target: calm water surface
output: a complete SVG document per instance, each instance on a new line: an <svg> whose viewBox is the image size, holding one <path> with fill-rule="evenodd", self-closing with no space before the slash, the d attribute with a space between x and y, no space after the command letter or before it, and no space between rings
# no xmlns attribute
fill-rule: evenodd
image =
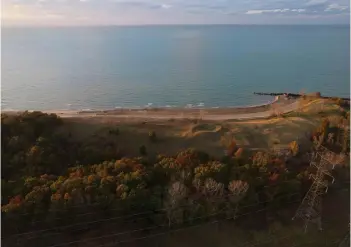
<svg viewBox="0 0 351 247"><path fill-rule="evenodd" d="M276 92L298 92L302 90L306 92L319 91L326 95L348 97L350 83L349 26L153 26L151 27L92 27L58 28L2 28L2 109L22 110L27 109L49 110L54 109L109 109L117 107L158 106L205 106L209 107L260 104L271 99L253 95L253 91Z"/></svg>

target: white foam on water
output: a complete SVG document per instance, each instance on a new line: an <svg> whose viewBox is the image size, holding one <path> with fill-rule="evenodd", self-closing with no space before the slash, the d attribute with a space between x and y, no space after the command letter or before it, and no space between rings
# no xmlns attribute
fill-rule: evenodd
<svg viewBox="0 0 351 247"><path fill-rule="evenodd" d="M12 108L4 108L0 110L3 111L18 111Z"/></svg>
<svg viewBox="0 0 351 247"><path fill-rule="evenodd" d="M144 107L138 106L132 106L127 108L131 110L134 109L140 109Z"/></svg>

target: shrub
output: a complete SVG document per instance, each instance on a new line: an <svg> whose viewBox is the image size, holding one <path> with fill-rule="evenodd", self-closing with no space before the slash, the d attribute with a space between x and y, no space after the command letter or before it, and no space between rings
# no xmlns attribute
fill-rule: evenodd
<svg viewBox="0 0 351 247"><path fill-rule="evenodd" d="M235 157L237 158L241 158L243 153L243 148L239 148L235 153Z"/></svg>
<svg viewBox="0 0 351 247"><path fill-rule="evenodd" d="M156 142L157 139L155 131L150 131L149 134L149 138L151 142Z"/></svg>
<svg viewBox="0 0 351 247"><path fill-rule="evenodd" d="M235 141L233 140L232 140L228 147L227 151L227 155L230 156L232 156L237 150L237 146Z"/></svg>
<svg viewBox="0 0 351 247"><path fill-rule="evenodd" d="M111 134L115 135L119 135L119 129L118 128L114 128L114 129L109 130L109 134L110 134L113 135Z"/></svg>
<svg viewBox="0 0 351 247"><path fill-rule="evenodd" d="M143 145L139 147L139 153L144 156L147 155L147 151L145 145Z"/></svg>
<svg viewBox="0 0 351 247"><path fill-rule="evenodd" d="M348 107L350 105L349 101L344 100L339 98L338 99L337 97L336 104L342 108Z"/></svg>
<svg viewBox="0 0 351 247"><path fill-rule="evenodd" d="M202 164L198 166L194 169L194 174L196 179L203 180L207 178L213 178L218 181L224 181L227 174L227 165L221 163L217 161L212 161L205 164Z"/></svg>
<svg viewBox="0 0 351 247"><path fill-rule="evenodd" d="M207 153L196 151L198 150L192 149L191 148L180 152L177 154L176 161L184 168L193 168L201 164L201 163L205 163L208 161L209 157Z"/></svg>
<svg viewBox="0 0 351 247"><path fill-rule="evenodd" d="M273 142L273 144L280 144L280 143L279 139L274 139Z"/></svg>
<svg viewBox="0 0 351 247"><path fill-rule="evenodd" d="M269 154L264 152L258 151L260 152L255 153L252 158L253 166L258 167L264 167L268 164L269 160Z"/></svg>

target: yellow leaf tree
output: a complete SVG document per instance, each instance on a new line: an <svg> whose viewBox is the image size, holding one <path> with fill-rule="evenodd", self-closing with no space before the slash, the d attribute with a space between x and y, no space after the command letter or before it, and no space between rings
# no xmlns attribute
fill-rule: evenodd
<svg viewBox="0 0 351 247"><path fill-rule="evenodd" d="M297 142L295 141L291 142L289 145L292 153L295 157L298 153L299 151L299 146Z"/></svg>

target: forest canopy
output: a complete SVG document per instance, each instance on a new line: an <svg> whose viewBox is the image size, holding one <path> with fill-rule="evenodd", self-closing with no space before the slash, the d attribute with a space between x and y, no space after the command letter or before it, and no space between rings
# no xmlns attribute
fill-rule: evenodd
<svg viewBox="0 0 351 247"><path fill-rule="evenodd" d="M158 221L169 225L185 223L189 219L213 214L217 217L235 217L239 213L238 206L253 205L257 208L270 206L275 208L295 200L300 200L308 188L309 164L299 150L299 144L296 140L290 144L289 157L301 157L298 165L290 163L286 156L272 152L247 152L233 143L228 147L231 151L220 159L214 158L203 152L193 149L186 149L174 155L149 156L145 154L138 157L128 157L120 152L123 143L118 143L118 132L109 130L105 136L94 135L83 141L77 141L65 127L65 122L56 115L39 112L25 112L18 115L1 115L2 138L2 175L1 179L2 191L2 213L4 222L11 222L4 233L8 234L21 232L48 224L60 225L71 221L83 213L89 213L85 220L95 220L108 215L120 215L147 210L156 211L162 209L165 213ZM328 134L336 132L326 119L317 130L311 134L310 139L321 144L328 144ZM341 149L349 151L349 139L344 141L346 146ZM151 132L150 137L154 142L157 135ZM348 120L349 114L342 118Z"/></svg>

